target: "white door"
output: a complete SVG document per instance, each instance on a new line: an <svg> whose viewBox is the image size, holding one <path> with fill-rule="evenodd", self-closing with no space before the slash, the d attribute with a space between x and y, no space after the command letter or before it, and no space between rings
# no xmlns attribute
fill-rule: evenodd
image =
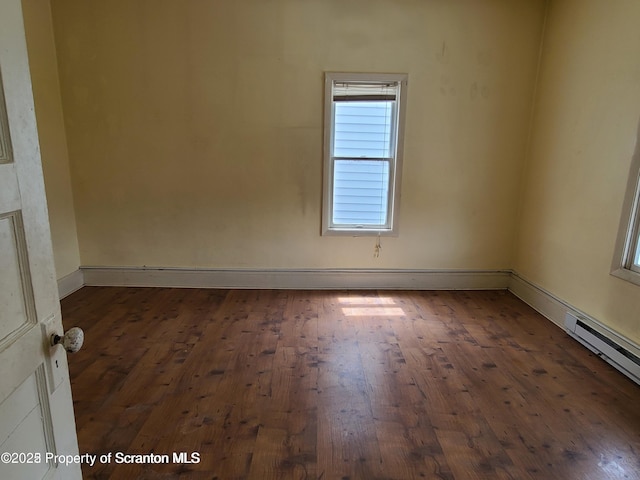
<svg viewBox="0 0 640 480"><path fill-rule="evenodd" d="M28 61L20 0L0 0L0 456L0 479L81 479L80 465L73 462L67 465L60 455L75 455L78 450L66 355L62 346L49 347L49 334L63 332L54 268Z"/></svg>

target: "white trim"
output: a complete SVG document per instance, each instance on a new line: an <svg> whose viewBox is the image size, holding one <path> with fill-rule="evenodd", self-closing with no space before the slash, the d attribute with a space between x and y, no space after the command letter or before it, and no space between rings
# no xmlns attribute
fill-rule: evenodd
<svg viewBox="0 0 640 480"><path fill-rule="evenodd" d="M602 322L590 316L530 281L522 277L516 272L512 272L508 290L559 327L566 331L567 329L565 322L568 313L574 317L578 318L593 328L638 356L640 356L640 346L602 323Z"/></svg>
<svg viewBox="0 0 640 480"><path fill-rule="evenodd" d="M566 313L569 310L576 312L571 306L559 298L547 291L522 277L517 272L512 272L511 275L508 290L516 296L559 327L564 329L564 321Z"/></svg>
<svg viewBox="0 0 640 480"><path fill-rule="evenodd" d="M483 270L479 271L451 270L401 270L371 269L319 269L315 270L285 269L270 270L266 269L196 269L174 268L122 267L80 267L84 275L85 286L122 286L255 289L350 289L445 290L506 289L509 283L510 270Z"/></svg>
<svg viewBox="0 0 640 480"><path fill-rule="evenodd" d="M398 236L398 231L404 148L404 134L407 103L408 81L408 73L363 73L341 72L325 72L325 85L323 139L323 179L321 232L322 236ZM390 160L388 209L387 213L388 217L387 225L381 228L361 228L353 226L335 226L332 221L334 176L333 136L334 124L334 111L333 88L335 82L389 82L399 84L396 96L397 107L395 113L394 154Z"/></svg>
<svg viewBox="0 0 640 480"><path fill-rule="evenodd" d="M85 284L83 271L79 269L59 279L58 280L58 285L59 299L62 299L73 293L83 287Z"/></svg>
<svg viewBox="0 0 640 480"><path fill-rule="evenodd" d="M636 272L636 271L624 268L618 268L611 271L611 275L634 284L640 285L640 273Z"/></svg>

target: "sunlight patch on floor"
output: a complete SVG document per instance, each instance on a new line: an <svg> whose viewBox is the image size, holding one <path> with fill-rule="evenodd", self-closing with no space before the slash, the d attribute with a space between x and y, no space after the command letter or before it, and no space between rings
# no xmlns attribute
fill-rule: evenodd
<svg viewBox="0 0 640 480"><path fill-rule="evenodd" d="M338 300L340 304L347 305L396 305L395 301L390 297L376 297L354 296L348 297L339 297Z"/></svg>
<svg viewBox="0 0 640 480"><path fill-rule="evenodd" d="M406 315L404 311L401 307L397 307L395 301L390 297L351 296L349 297L338 297L339 304L350 306L342 307L343 314L346 316L381 316L385 317L396 316L402 316Z"/></svg>

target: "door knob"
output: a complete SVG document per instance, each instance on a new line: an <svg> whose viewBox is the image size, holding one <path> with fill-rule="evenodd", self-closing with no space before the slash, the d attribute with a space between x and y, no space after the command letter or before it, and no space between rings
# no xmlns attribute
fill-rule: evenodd
<svg viewBox="0 0 640 480"><path fill-rule="evenodd" d="M54 346L60 344L64 347L66 351L70 353L74 353L78 351L82 347L84 339L84 333L82 329L78 327L72 327L62 336L55 334L51 334L51 345Z"/></svg>

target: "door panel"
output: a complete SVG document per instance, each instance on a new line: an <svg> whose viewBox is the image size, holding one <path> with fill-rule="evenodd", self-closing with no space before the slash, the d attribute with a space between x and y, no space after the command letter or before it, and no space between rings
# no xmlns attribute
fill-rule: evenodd
<svg viewBox="0 0 640 480"><path fill-rule="evenodd" d="M0 305L4 305L0 326L0 352L38 322L35 313L35 305L29 272L27 246L25 240L21 212L11 212L0 216L0 249L3 253L0 257L0 269L3 273L0 277Z"/></svg>
<svg viewBox="0 0 640 480"><path fill-rule="evenodd" d="M6 439L0 447L0 451L7 452L24 452L24 463L6 464L6 478L42 478L48 473L55 468L55 464L47 460L43 453L40 457L26 455L28 453L51 452L55 451L52 420L49 407L45 375L42 365L14 391L0 407L0 418L8 418L12 421L0 427L0 438Z"/></svg>
<svg viewBox="0 0 640 480"><path fill-rule="evenodd" d="M78 451L66 354L61 346L50 347L50 333L63 334L45 197L20 0L1 0L0 5L0 379L0 452L14 454L16 461L0 461L0 479L80 479L80 465L63 465L47 459L47 454L76 455Z"/></svg>

